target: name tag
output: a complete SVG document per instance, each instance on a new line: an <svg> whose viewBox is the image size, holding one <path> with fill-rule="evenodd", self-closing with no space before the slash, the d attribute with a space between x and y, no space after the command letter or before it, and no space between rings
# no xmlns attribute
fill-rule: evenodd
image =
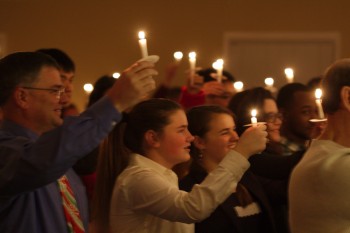
<svg viewBox="0 0 350 233"><path fill-rule="evenodd" d="M254 202L244 207L238 206L234 207L235 212L236 212L239 217L246 217L261 213L261 210L259 206L256 202Z"/></svg>

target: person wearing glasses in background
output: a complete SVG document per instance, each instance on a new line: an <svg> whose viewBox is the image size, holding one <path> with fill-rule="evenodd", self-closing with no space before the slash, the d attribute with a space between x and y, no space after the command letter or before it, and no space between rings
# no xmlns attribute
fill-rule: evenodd
<svg viewBox="0 0 350 233"><path fill-rule="evenodd" d="M39 233L77 233L88 232L88 207L85 189L79 178L71 168L77 161L96 147L103 138L107 136L115 124L121 120L123 111L132 106L155 89L155 82L150 76L158 75L153 63L148 62L136 63L124 71L121 76L103 98L85 111L80 116L61 119L61 112L67 97L59 71L60 67L50 56L37 52L19 52L8 55L0 60L0 106L3 110L4 118L0 131L0 233L7 233L11 232L22 233L34 232Z"/></svg>
<svg viewBox="0 0 350 233"><path fill-rule="evenodd" d="M282 114L278 112L276 102L270 91L261 87L257 87L240 92L233 96L229 104L228 108L234 113L236 122L237 132L239 136L246 130L247 124L251 123L251 109L257 109L257 122L266 122L269 141L266 146L266 150L261 153L250 158L252 172L256 175L261 177L260 181L262 182L264 189L272 204L277 230L277 232L282 233L289 232L288 220L287 197L288 182L291 172L294 167L300 160L304 151L297 152L290 156L282 156L283 147L280 143L281 137L280 130L283 119ZM279 198L276 198L276 193L279 193Z"/></svg>

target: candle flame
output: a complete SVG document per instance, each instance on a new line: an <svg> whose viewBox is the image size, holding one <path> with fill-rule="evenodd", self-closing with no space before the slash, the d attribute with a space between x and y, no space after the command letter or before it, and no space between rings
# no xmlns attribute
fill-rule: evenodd
<svg viewBox="0 0 350 233"><path fill-rule="evenodd" d="M213 64L212 62L212 67L217 70L219 69L223 69L223 65L224 63L223 59L217 59Z"/></svg>
<svg viewBox="0 0 350 233"><path fill-rule="evenodd" d="M192 60L196 59L196 53L194 52L190 52L189 55L189 59L193 59Z"/></svg>
<svg viewBox="0 0 350 233"><path fill-rule="evenodd" d="M94 88L92 84L91 83L87 83L85 84L84 84L83 88L86 93L91 93L92 92Z"/></svg>
<svg viewBox="0 0 350 233"><path fill-rule="evenodd" d="M287 78L289 79L294 78L294 72L292 68L286 68L284 71Z"/></svg>
<svg viewBox="0 0 350 233"><path fill-rule="evenodd" d="M138 34L139 39L145 39L145 32L143 31L139 31Z"/></svg>
<svg viewBox="0 0 350 233"><path fill-rule="evenodd" d="M176 51L178 52L175 52L173 56L174 56L175 59L180 60L183 58L183 53L180 51Z"/></svg>
<svg viewBox="0 0 350 233"><path fill-rule="evenodd" d="M116 72L115 73L114 72L112 76L114 79L118 79L120 77L120 73Z"/></svg>
<svg viewBox="0 0 350 233"><path fill-rule="evenodd" d="M264 80L265 84L265 85L269 86L273 86L274 82L274 79L272 77L268 77Z"/></svg>
<svg viewBox="0 0 350 233"><path fill-rule="evenodd" d="M315 91L315 95L316 99L321 99L322 95L322 90L319 88L318 87Z"/></svg>
<svg viewBox="0 0 350 233"><path fill-rule="evenodd" d="M257 110L256 109L252 109L251 111L251 115L252 117L256 117L257 113Z"/></svg>
<svg viewBox="0 0 350 233"><path fill-rule="evenodd" d="M235 89L238 91L241 91L242 90L244 86L243 82L239 81L238 81L233 84Z"/></svg>

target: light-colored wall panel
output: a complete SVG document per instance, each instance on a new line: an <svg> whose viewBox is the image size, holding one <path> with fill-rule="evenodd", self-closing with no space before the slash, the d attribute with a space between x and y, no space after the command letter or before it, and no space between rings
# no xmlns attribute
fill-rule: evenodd
<svg viewBox="0 0 350 233"><path fill-rule="evenodd" d="M225 59L227 68L233 72L239 80L243 81L246 87L263 86L265 77L273 77L275 81L275 86L280 87L287 83L284 72L285 68L289 67L293 69L295 73L294 82L306 83L309 79L322 74L326 67L339 58L340 44L340 35L337 33L246 33L225 33Z"/></svg>

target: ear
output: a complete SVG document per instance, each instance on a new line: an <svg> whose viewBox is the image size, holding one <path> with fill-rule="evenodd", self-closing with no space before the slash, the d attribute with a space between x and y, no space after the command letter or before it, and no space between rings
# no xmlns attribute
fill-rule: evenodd
<svg viewBox="0 0 350 233"><path fill-rule="evenodd" d="M160 142L158 134L153 130L148 130L147 132L146 130L145 137L145 141L148 147L158 148L160 146Z"/></svg>
<svg viewBox="0 0 350 233"><path fill-rule="evenodd" d="M350 111L350 86L346 86L342 87L342 88L340 92L341 104L346 109L349 113Z"/></svg>
<svg viewBox="0 0 350 233"><path fill-rule="evenodd" d="M29 101L28 103L29 97L29 92L22 88L18 87L14 90L13 95L13 97L15 104L21 108L26 109L30 108L29 107Z"/></svg>
<svg viewBox="0 0 350 233"><path fill-rule="evenodd" d="M204 150L206 147L206 145L204 139L202 139L202 138L198 136L194 136L194 140L193 142L194 146L200 150Z"/></svg>

